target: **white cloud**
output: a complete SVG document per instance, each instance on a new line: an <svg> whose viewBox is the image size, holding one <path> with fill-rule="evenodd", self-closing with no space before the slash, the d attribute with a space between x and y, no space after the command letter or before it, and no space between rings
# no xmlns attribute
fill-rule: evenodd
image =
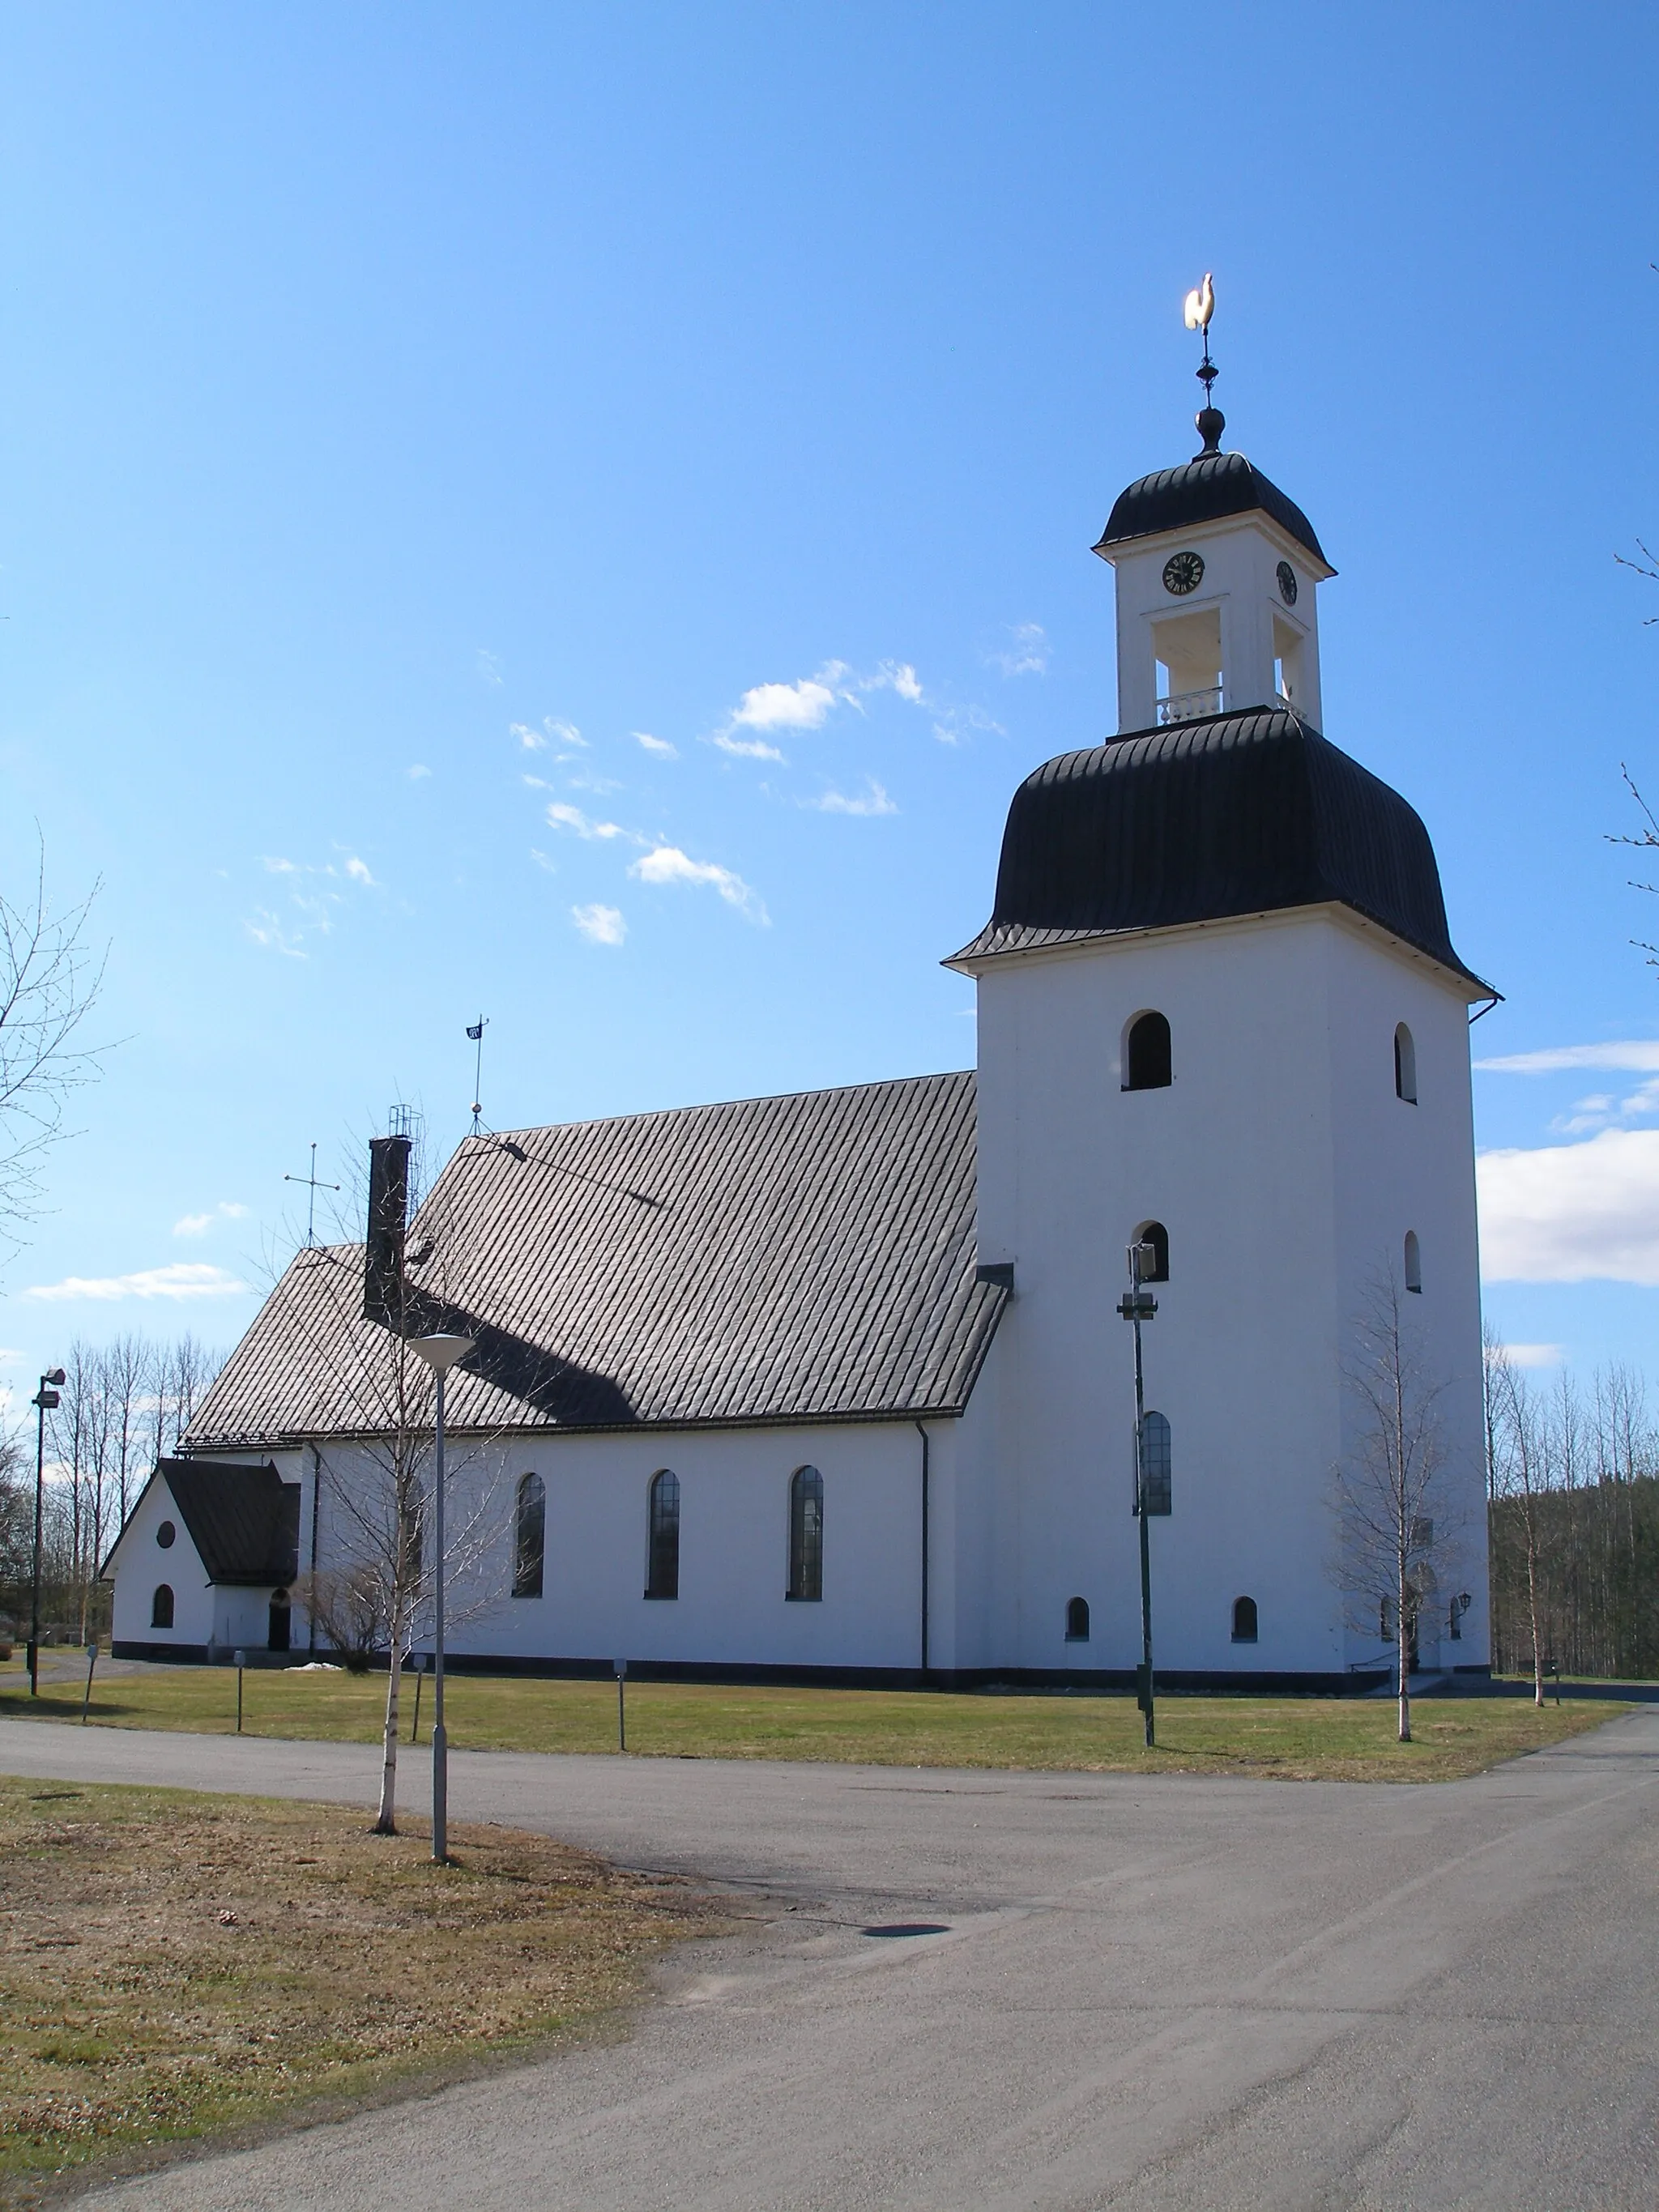
<svg viewBox="0 0 1659 2212"><path fill-rule="evenodd" d="M619 947L624 941L627 932L625 919L618 908L596 902L571 908L572 918L579 932L589 943Z"/></svg>
<svg viewBox="0 0 1659 2212"><path fill-rule="evenodd" d="M866 778L865 793L850 796L831 788L816 799L802 802L817 811L856 817L872 817L896 814L899 810L881 784L872 777Z"/></svg>
<svg viewBox="0 0 1659 2212"><path fill-rule="evenodd" d="M131 1298L180 1300L246 1294L250 1287L216 1265L180 1262L116 1277L91 1279L71 1276L54 1285L31 1286L24 1294L32 1298L52 1302L112 1302Z"/></svg>
<svg viewBox="0 0 1659 2212"><path fill-rule="evenodd" d="M1576 1282L1600 1279L1659 1286L1659 1130L1608 1129L1581 1144L1533 1149L1505 1148L1483 1153L1477 1161L1483 1273L1491 1280Z"/></svg>
<svg viewBox="0 0 1659 2212"><path fill-rule="evenodd" d="M273 950L286 957L302 959L308 957L301 948L298 933L290 933L283 925L278 917L267 909L258 908L252 918L245 920L244 927L255 943L267 949Z"/></svg>
<svg viewBox="0 0 1659 2212"><path fill-rule="evenodd" d="M568 787L598 796L605 796L623 787L617 780L603 776L584 764L579 764L568 773L564 780ZM574 757L558 756L561 762Z"/></svg>
<svg viewBox="0 0 1659 2212"><path fill-rule="evenodd" d="M582 839L608 841L620 837L631 838L632 834L611 822L594 823L578 808L567 803L555 801L547 806L545 817L550 826L568 830Z"/></svg>
<svg viewBox="0 0 1659 2212"><path fill-rule="evenodd" d="M732 717L732 725L759 731L819 728L836 702L837 692L817 678L804 678L792 684L771 682L748 689Z"/></svg>
<svg viewBox="0 0 1659 2212"><path fill-rule="evenodd" d="M1547 1073L1581 1068L1597 1068L1634 1073L1659 1073L1659 1040L1630 1040L1572 1046L1476 1060L1473 1065L1480 1071L1527 1074Z"/></svg>
<svg viewBox="0 0 1659 2212"><path fill-rule="evenodd" d="M544 871L550 873L557 873L557 864L547 854L537 848L532 848L530 851L532 860Z"/></svg>
<svg viewBox="0 0 1659 2212"><path fill-rule="evenodd" d="M220 1219L238 1219L246 1217L249 1208L240 1202L220 1201L214 1209L198 1214L187 1214L174 1224L172 1233L175 1237L197 1237L204 1235Z"/></svg>
<svg viewBox="0 0 1659 2212"><path fill-rule="evenodd" d="M642 749L653 757L667 759L678 758L678 750L672 743L644 732L635 732L632 734Z"/></svg>
<svg viewBox="0 0 1659 2212"><path fill-rule="evenodd" d="M359 857L353 855L345 860L344 874L350 879L368 887L375 887L375 881L367 864Z"/></svg>
<svg viewBox="0 0 1659 2212"><path fill-rule="evenodd" d="M547 738L541 732L525 724L514 722L509 725L509 734L517 738L522 748L527 750L544 750L548 743Z"/></svg>
<svg viewBox="0 0 1659 2212"><path fill-rule="evenodd" d="M477 672L481 680L493 687L499 688L503 681L498 656L484 648L477 648L476 660Z"/></svg>
<svg viewBox="0 0 1659 2212"><path fill-rule="evenodd" d="M734 737L730 732L723 731L715 733L712 741L718 748L733 757L771 761L781 763L786 759L781 751L762 738L744 739Z"/></svg>
<svg viewBox="0 0 1659 2212"><path fill-rule="evenodd" d="M1011 646L989 655L992 665L999 668L1004 675L1012 678L1025 674L1046 674L1051 649L1042 624L1027 623L1010 626Z"/></svg>
<svg viewBox="0 0 1659 2212"><path fill-rule="evenodd" d="M1565 1347L1559 1344L1545 1343L1505 1344L1504 1350L1509 1364L1513 1367L1529 1370L1557 1367L1565 1364Z"/></svg>
<svg viewBox="0 0 1659 2212"><path fill-rule="evenodd" d="M763 927L770 921L762 900L736 873L715 864L696 862L678 848L659 845L633 863L629 872L641 881L656 885L683 884L713 887L723 900Z"/></svg>
<svg viewBox="0 0 1659 2212"><path fill-rule="evenodd" d="M576 726L558 717L550 716L544 718L543 726L550 740L556 744L587 750L590 742L583 737Z"/></svg>
<svg viewBox="0 0 1659 2212"><path fill-rule="evenodd" d="M410 766L406 771L409 780L416 781L430 777L432 774L430 768L423 764L416 763Z"/></svg>

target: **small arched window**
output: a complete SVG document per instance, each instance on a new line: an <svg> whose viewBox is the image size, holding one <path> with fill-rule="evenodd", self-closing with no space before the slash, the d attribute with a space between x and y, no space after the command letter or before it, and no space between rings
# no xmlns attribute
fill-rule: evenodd
<svg viewBox="0 0 1659 2212"><path fill-rule="evenodd" d="M1408 1292L1421 1293L1422 1280L1419 1243L1415 1231L1407 1231L1404 1241L1403 1255L1405 1287Z"/></svg>
<svg viewBox="0 0 1659 2212"><path fill-rule="evenodd" d="M1166 1283L1169 1279L1169 1236L1164 1225L1155 1220L1142 1224L1136 1232L1134 1242L1151 1249L1150 1267L1144 1262L1140 1280L1146 1283Z"/></svg>
<svg viewBox="0 0 1659 2212"><path fill-rule="evenodd" d="M172 1629L174 1624L174 1594L171 1586L164 1583L156 1587L153 1594L151 1626L155 1628Z"/></svg>
<svg viewBox="0 0 1659 2212"><path fill-rule="evenodd" d="M1418 1097L1414 1042L1409 1028L1402 1023L1396 1026L1394 1042L1395 1088L1397 1097L1407 1103L1416 1103Z"/></svg>
<svg viewBox="0 0 1659 2212"><path fill-rule="evenodd" d="M647 1585L644 1594L647 1599L673 1600L678 1598L680 1516L680 1486L676 1474L665 1468L653 1476L648 1491L648 1550Z"/></svg>
<svg viewBox="0 0 1659 2212"><path fill-rule="evenodd" d="M1133 1091L1170 1086L1172 1080L1171 1034L1169 1021L1160 1012L1150 1011L1140 1013L1129 1024L1124 1042L1125 1079L1121 1088Z"/></svg>
<svg viewBox="0 0 1659 2212"><path fill-rule="evenodd" d="M544 1480L536 1473L528 1473L520 1478L516 1492L514 1571L512 1594L516 1598L540 1598L544 1589L545 1500Z"/></svg>
<svg viewBox="0 0 1659 2212"><path fill-rule="evenodd" d="M1143 1414L1141 1452L1148 1516L1170 1516L1172 1510L1172 1462L1170 1424L1160 1412L1148 1411Z"/></svg>
<svg viewBox="0 0 1659 2212"><path fill-rule="evenodd" d="M789 1492L789 1571L787 1599L795 1601L819 1601L823 1594L823 1486L821 1474L810 1465L798 1468L791 1478Z"/></svg>
<svg viewBox="0 0 1659 2212"><path fill-rule="evenodd" d="M1090 1609L1087 1601L1080 1596L1074 1596L1066 1602L1065 1640L1068 1642L1083 1642L1090 1639Z"/></svg>
<svg viewBox="0 0 1659 2212"><path fill-rule="evenodd" d="M1232 1609L1231 1640L1235 1643L1255 1644L1258 1639L1258 1611L1256 1602L1251 1596L1241 1595L1235 1600Z"/></svg>

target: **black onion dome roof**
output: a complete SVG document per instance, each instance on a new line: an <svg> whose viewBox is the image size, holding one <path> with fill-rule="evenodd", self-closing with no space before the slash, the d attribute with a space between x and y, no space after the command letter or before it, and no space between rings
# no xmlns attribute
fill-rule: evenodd
<svg viewBox="0 0 1659 2212"><path fill-rule="evenodd" d="M1205 454L1180 466L1156 471L1138 480L1120 495L1095 551L1103 554L1119 544L1258 509L1265 513L1328 570L1330 567L1310 522L1299 508L1242 453Z"/></svg>
<svg viewBox="0 0 1659 2212"><path fill-rule="evenodd" d="M1422 821L1404 799L1290 712L1261 710L1215 716L1124 736L1095 749L1059 756L1032 773L1015 793L1006 827L993 919L955 960L1028 950L1095 936L1328 903L1342 903L1486 991L1451 945L1433 848Z"/></svg>

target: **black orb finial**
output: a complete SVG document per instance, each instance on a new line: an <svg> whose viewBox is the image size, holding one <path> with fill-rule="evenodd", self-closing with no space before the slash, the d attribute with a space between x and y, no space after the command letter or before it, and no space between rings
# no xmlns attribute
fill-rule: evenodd
<svg viewBox="0 0 1659 2212"><path fill-rule="evenodd" d="M1207 403L1194 417L1194 423L1203 441L1202 451L1194 459L1201 459L1219 453L1219 440L1225 428L1225 418L1222 411Z"/></svg>

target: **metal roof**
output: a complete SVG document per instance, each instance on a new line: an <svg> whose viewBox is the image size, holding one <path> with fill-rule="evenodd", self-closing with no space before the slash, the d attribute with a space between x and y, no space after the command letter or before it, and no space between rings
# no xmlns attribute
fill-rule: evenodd
<svg viewBox="0 0 1659 2212"><path fill-rule="evenodd" d="M296 1576L300 1486L283 1483L275 1467L216 1463L202 1458L161 1458L127 1520L129 1527L155 1481L165 1482L211 1583L260 1586L291 1583ZM100 1573L108 1576L120 1540L118 1537Z"/></svg>
<svg viewBox="0 0 1659 2212"><path fill-rule="evenodd" d="M1211 717L1121 737L1102 746L1058 757L1033 773L1016 792L1006 822L992 921L952 959L959 962L1122 932L1334 902L1344 904L1487 992L1452 948L1433 848L1423 823L1404 799L1290 712L1261 710Z"/></svg>
<svg viewBox="0 0 1659 2212"><path fill-rule="evenodd" d="M454 1154L409 1230L410 1279L420 1285L420 1328L444 1327L476 1337L478 1347L450 1378L447 1413L457 1427L582 1429L908 1417L963 1410L1008 1291L975 1277L975 1076L961 1073L471 1138ZM378 1429L390 1414L393 1339L361 1316L363 1248L351 1244L298 1253L198 1411L187 1443L204 1449Z"/></svg>
<svg viewBox="0 0 1659 2212"><path fill-rule="evenodd" d="M1129 485L1119 496L1095 551L1104 556L1115 545L1146 537L1188 529L1199 524L1257 509L1266 514L1334 574L1309 520L1297 506L1240 453L1202 455L1182 465L1153 472Z"/></svg>

